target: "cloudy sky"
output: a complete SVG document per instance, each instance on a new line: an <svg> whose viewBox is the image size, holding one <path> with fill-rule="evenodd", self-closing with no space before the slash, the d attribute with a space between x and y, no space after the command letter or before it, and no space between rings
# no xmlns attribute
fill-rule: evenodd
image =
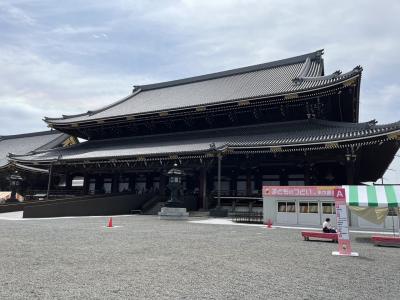
<svg viewBox="0 0 400 300"><path fill-rule="evenodd" d="M0 106L1 120L0 135L20 133L47 129L41 119L45 116L52 117L83 112L117 100L129 94L134 84L144 84L202 74L290 57L324 48L326 73L339 69L345 72L359 64L364 68L361 90L361 121L377 119L381 124L400 120L400 54L400 1L383 0L379 1L323 1L279 0L271 1L185 0L179 1L103 0L84 1L18 0L11 1L0 0ZM384 177L389 181L400 181L400 163L395 161Z"/></svg>

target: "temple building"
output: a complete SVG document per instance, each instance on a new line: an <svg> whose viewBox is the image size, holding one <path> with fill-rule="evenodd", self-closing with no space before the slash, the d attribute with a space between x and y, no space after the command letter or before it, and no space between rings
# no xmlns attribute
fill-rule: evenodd
<svg viewBox="0 0 400 300"><path fill-rule="evenodd" d="M326 75L324 69L323 50L272 62L188 78L146 85L134 86L132 93L126 97L105 107L80 114L44 119L48 126L68 135L88 140L68 147L33 151L27 154L15 153L9 156L10 162L28 167L52 170L51 192L56 192L60 188L78 191L86 195L119 194L152 195L144 205L147 209L165 200L167 194L166 183L166 172L176 163L185 173L182 192L187 206L192 210L209 209L220 204L230 205L242 200L260 198L263 185L333 185L356 184L381 178L400 147L400 122L379 125L375 120L359 123L360 88L362 69L359 65L347 72L338 71Z"/></svg>
<svg viewBox="0 0 400 300"><path fill-rule="evenodd" d="M49 131L37 132L23 134L0 136L0 191L9 191L10 187L9 176L16 172L20 174L24 177L24 181L22 182L21 191L24 195L35 193L35 190L41 190L46 189L48 181L48 168L37 168L33 166L22 165L14 161L10 161L7 157L11 152L20 155L30 153L34 151L45 151L50 149L69 146L78 142L76 138L64 133L54 130Z"/></svg>

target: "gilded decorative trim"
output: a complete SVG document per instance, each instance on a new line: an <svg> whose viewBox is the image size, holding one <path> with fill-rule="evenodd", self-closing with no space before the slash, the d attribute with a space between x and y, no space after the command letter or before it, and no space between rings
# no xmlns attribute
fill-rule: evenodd
<svg viewBox="0 0 400 300"><path fill-rule="evenodd" d="M295 99L299 98L299 94L295 93L291 93L293 94L288 94L284 96L284 99L287 100Z"/></svg>

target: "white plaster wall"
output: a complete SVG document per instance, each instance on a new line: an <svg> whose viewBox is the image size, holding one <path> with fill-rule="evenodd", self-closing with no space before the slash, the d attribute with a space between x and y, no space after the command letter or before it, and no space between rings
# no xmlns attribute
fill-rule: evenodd
<svg viewBox="0 0 400 300"><path fill-rule="evenodd" d="M298 215L299 214L295 213L277 212L277 217L276 222L280 224L296 225L298 222L297 217L298 219Z"/></svg>

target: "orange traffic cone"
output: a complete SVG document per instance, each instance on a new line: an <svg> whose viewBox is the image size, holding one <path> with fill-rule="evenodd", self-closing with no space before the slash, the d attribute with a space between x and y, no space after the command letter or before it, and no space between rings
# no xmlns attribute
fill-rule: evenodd
<svg viewBox="0 0 400 300"><path fill-rule="evenodd" d="M272 224L271 219L268 219L266 225L268 226L266 227L270 229L271 227L272 229Z"/></svg>
<svg viewBox="0 0 400 300"><path fill-rule="evenodd" d="M112 226L113 228L112 217L109 218L109 219L109 221L107 227L111 228Z"/></svg>

